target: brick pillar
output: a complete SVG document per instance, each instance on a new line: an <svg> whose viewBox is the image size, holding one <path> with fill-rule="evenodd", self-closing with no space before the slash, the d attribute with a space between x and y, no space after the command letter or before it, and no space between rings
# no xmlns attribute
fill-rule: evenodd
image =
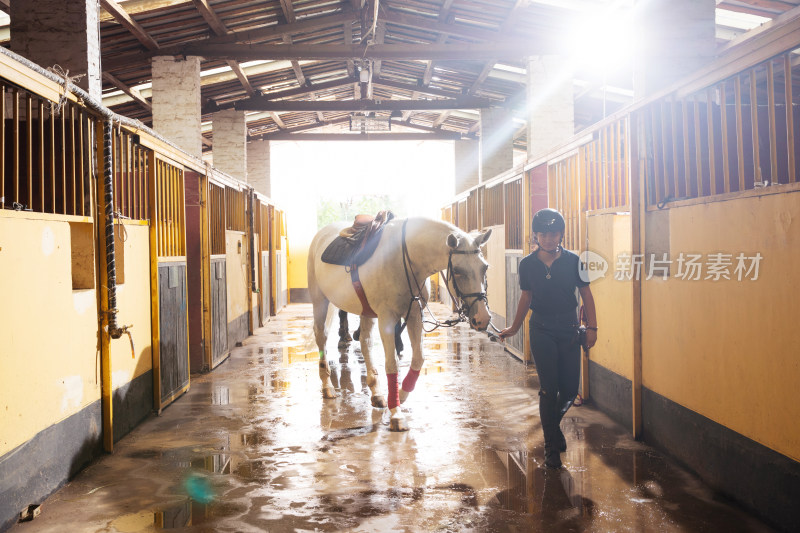
<svg viewBox="0 0 800 533"><path fill-rule="evenodd" d="M534 159L545 154L554 147L570 139L574 134L574 114L573 79L564 76L564 59L559 56L533 56L528 61L526 93L528 112L527 132L528 146L528 160Z"/></svg>
<svg viewBox="0 0 800 533"><path fill-rule="evenodd" d="M499 108L485 108L480 110L480 174L479 179L482 183L503 172L513 168L513 134L514 130L511 113L507 109Z"/></svg>
<svg viewBox="0 0 800 533"><path fill-rule="evenodd" d="M714 58L716 46L715 29L715 0L637 0L634 25L636 29L634 50L635 56L634 85L634 98L639 99L665 88L674 83L684 76L702 67Z"/></svg>
<svg viewBox="0 0 800 533"><path fill-rule="evenodd" d="M247 181L256 191L271 198L270 165L270 141L266 140L258 140L247 143Z"/></svg>
<svg viewBox="0 0 800 533"><path fill-rule="evenodd" d="M454 142L455 194L459 194L471 188L479 183L479 168L480 164L479 153L479 141L475 140L458 140Z"/></svg>
<svg viewBox="0 0 800 533"><path fill-rule="evenodd" d="M244 111L239 111L232 109L214 112L212 122L213 148L213 157L214 167L230 175L243 181L247 181L247 130Z"/></svg>
<svg viewBox="0 0 800 533"><path fill-rule="evenodd" d="M169 56L159 56L152 59L152 105L153 129L189 153L198 157L202 157L201 109L200 57L192 56L180 59Z"/></svg>
<svg viewBox="0 0 800 533"><path fill-rule="evenodd" d="M99 101L102 96L98 2L94 0L13 0L10 7L10 18L11 50L21 55L44 68L58 65L67 72L70 77L83 76L74 83Z"/></svg>

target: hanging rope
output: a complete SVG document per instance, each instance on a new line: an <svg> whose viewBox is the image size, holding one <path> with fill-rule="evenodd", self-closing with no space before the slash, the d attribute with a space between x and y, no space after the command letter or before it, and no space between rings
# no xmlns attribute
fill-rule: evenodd
<svg viewBox="0 0 800 533"><path fill-rule="evenodd" d="M76 76L70 77L68 69L64 69L59 65L57 64L52 67L48 67L47 70L56 76L61 79L62 93L57 103L50 102L51 111L55 116L59 116L68 98L68 94L71 92L70 85L76 85L74 84L86 75L82 74Z"/></svg>

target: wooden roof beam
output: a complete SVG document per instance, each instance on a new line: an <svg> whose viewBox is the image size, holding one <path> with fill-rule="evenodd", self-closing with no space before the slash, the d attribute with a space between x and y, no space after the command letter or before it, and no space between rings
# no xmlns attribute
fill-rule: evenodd
<svg viewBox="0 0 800 533"><path fill-rule="evenodd" d="M320 123L325 121L324 114L320 111L315 111L317 119ZM310 95L313 101L317 101L318 99L315 93L313 91Z"/></svg>
<svg viewBox="0 0 800 533"><path fill-rule="evenodd" d="M121 90L148 111L152 112L152 106L141 94L137 89L129 87L109 73L103 72L102 76L107 81L116 87Z"/></svg>
<svg viewBox="0 0 800 533"><path fill-rule="evenodd" d="M283 132L264 134L261 138L268 140L314 141L385 141L408 140L418 141L421 140L459 140L461 137L459 133L441 131L436 133L338 133L293 133Z"/></svg>
<svg viewBox="0 0 800 533"><path fill-rule="evenodd" d="M350 121L349 116L327 121L323 123L317 123L301 126L297 126L292 128L288 128L280 133L296 133L319 128L330 125L342 124ZM249 136L249 140L255 140L264 139L275 133L263 133L265 134L251 135Z"/></svg>
<svg viewBox="0 0 800 533"><path fill-rule="evenodd" d="M246 74L239 63L235 61L229 60L227 63L241 83L248 95L252 97L257 95L256 91L252 86Z"/></svg>
<svg viewBox="0 0 800 533"><path fill-rule="evenodd" d="M280 0L281 9L285 18L287 25L292 24L296 22L296 17L293 9L292 0ZM292 60L291 63L296 78L298 83L301 87L306 84L306 80L300 64L297 60ZM287 34L283 34L282 39L285 44L291 45L293 41L291 35Z"/></svg>
<svg viewBox="0 0 800 533"><path fill-rule="evenodd" d="M450 115L451 114L451 110L446 110L441 113L433 123L433 128L438 129L440 129L442 124L445 122Z"/></svg>
<svg viewBox="0 0 800 533"><path fill-rule="evenodd" d="M159 49L159 45L121 6L117 4L115 0L100 0L100 4L108 13L112 15L114 19L129 31L149 50L154 51Z"/></svg>
<svg viewBox="0 0 800 533"><path fill-rule="evenodd" d="M269 114L272 119L278 127L278 128L282 130L286 130L287 129L285 124L276 112L270 112Z"/></svg>
<svg viewBox="0 0 800 533"><path fill-rule="evenodd" d="M485 64L482 70L479 74L476 79L470 87L467 92L468 95L474 95L477 91L480 86L485 80L494 67L494 66L497 61L496 59L492 59Z"/></svg>
<svg viewBox="0 0 800 533"><path fill-rule="evenodd" d="M516 22L519 11L529 3L529 0L517 0L503 22L500 26L499 31L502 34L510 33ZM489 60L484 66L475 81L467 91L467 95L474 95L493 69L499 58L495 57ZM534 56L539 54L530 54Z"/></svg>
<svg viewBox="0 0 800 533"><path fill-rule="evenodd" d="M375 39L375 44L384 44L385 34L386 30L386 26L384 22L380 21L377 24ZM379 77L381 73L381 60L375 60L373 64L372 73L373 79Z"/></svg>
<svg viewBox="0 0 800 533"><path fill-rule="evenodd" d="M192 0L196 8L206 22L216 34L221 36L226 35L230 32L229 31L222 21L213 10L207 0Z"/></svg>
<svg viewBox="0 0 800 533"><path fill-rule="evenodd" d="M307 95L333 88L343 87L355 82L352 78L342 78L342 79L316 84L309 84L303 87L261 95L253 95L260 101L279 100L285 98ZM232 109L238 104L250 101L247 99L241 100L242 99L219 104L212 101L202 106L201 114L204 115L225 109Z"/></svg>
<svg viewBox="0 0 800 533"><path fill-rule="evenodd" d="M454 0L446 0L442 5L438 14L438 20L446 24L453 1ZM429 86L435 67L435 61L431 60L427 62L425 71L422 80L422 86ZM444 44L449 36L443 33L438 36L436 43L439 44Z"/></svg>
<svg viewBox="0 0 800 533"><path fill-rule="evenodd" d="M458 92L440 90L403 83L381 78L373 80L376 85L399 89L403 89L423 94L448 98L456 98L462 96L462 94Z"/></svg>
<svg viewBox="0 0 800 533"><path fill-rule="evenodd" d="M255 29L232 32L224 36L214 37L203 41L209 44L246 43L281 38L284 34L292 35L300 33L307 33L322 28L338 26L349 22L351 24L357 21L357 14L350 11L344 11L336 14L310 17L291 23L274 25Z"/></svg>
<svg viewBox="0 0 800 533"><path fill-rule="evenodd" d="M243 61L262 60L336 60L359 59L380 60L456 60L469 61L507 59L520 59L527 56L552 53L552 50L543 49L537 44L529 40L517 41L506 40L499 42L460 44L375 44L366 48L359 44L347 45L297 45L293 44L261 45L241 45L235 44L215 45L202 42L185 44L168 52L164 49L157 55L199 56L209 59L218 59Z"/></svg>
<svg viewBox="0 0 800 533"><path fill-rule="evenodd" d="M348 22L351 24L356 21L354 13L347 12L317 17L311 17L292 24L280 24L259 29L236 32L230 32L226 34L195 41L207 45L217 44L244 43L260 40L280 39L285 34L305 33L321 28L337 26ZM138 52L119 55L112 61L104 62L103 69L111 69L121 67L158 55L168 55L177 56L186 55L180 45L161 48L157 51L151 51L145 54Z"/></svg>
<svg viewBox="0 0 800 533"><path fill-rule="evenodd" d="M196 8L206 22L217 35L227 35L229 31L223 22L214 11L207 0L192 0ZM246 74L237 61L232 60L228 60L227 63L242 85L249 96L255 96L256 92L252 86Z"/></svg>
<svg viewBox="0 0 800 533"><path fill-rule="evenodd" d="M355 77L347 77L320 83L313 83L309 82L303 87L270 93L264 94L262 98L270 100L274 100L304 95L316 92L342 87L356 82Z"/></svg>
<svg viewBox="0 0 800 533"><path fill-rule="evenodd" d="M312 101L305 100L295 101L270 101L257 97L235 102L233 108L240 110L261 111L279 111L308 112L324 111L335 112L378 111L429 110L464 109L477 109L490 107L494 104L490 100L471 97L455 99L425 100L356 100Z"/></svg>
<svg viewBox="0 0 800 533"><path fill-rule="evenodd" d="M414 112L410 110L406 110L402 112L402 122L410 126L410 118L413 113ZM412 99L416 100L417 99L419 98L419 93L415 91L416 92L412 92Z"/></svg>
<svg viewBox="0 0 800 533"><path fill-rule="evenodd" d="M414 124L409 121L411 120L401 120L397 122L392 124L401 126L420 130L433 133L437 133L443 131L439 128L435 128L418 124Z"/></svg>
<svg viewBox="0 0 800 533"><path fill-rule="evenodd" d="M353 44L352 29L352 23L346 23L343 25L345 45L349 46ZM351 58L346 61L346 66L347 72L349 76L355 76L355 69L354 62Z"/></svg>
<svg viewBox="0 0 800 533"><path fill-rule="evenodd" d="M421 16L407 14L392 10L388 10L382 18L386 23L399 25L428 31L434 33L471 39L485 41L495 41L507 37L499 31L483 29L479 27L471 26L464 24L452 24L441 21L434 21L433 19Z"/></svg>

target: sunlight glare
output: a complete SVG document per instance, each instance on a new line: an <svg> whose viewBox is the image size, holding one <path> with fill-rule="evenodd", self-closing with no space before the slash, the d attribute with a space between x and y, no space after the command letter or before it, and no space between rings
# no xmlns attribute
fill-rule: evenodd
<svg viewBox="0 0 800 533"><path fill-rule="evenodd" d="M571 46L572 54L578 64L583 67L599 69L609 73L628 65L632 61L633 55L634 42L632 29L633 23L631 10L610 8L604 10L587 13L571 34Z"/></svg>

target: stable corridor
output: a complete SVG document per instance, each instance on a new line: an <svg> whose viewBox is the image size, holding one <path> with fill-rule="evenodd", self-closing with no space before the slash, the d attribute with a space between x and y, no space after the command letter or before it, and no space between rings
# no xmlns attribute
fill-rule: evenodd
<svg viewBox="0 0 800 533"><path fill-rule="evenodd" d="M193 376L190 391L157 416L153 415L118 443L113 454L100 458L42 504L40 516L10 529L14 532L131 532L160 530L281 532L296 531L434 531L519 532L542 531L771 531L761 522L718 498L696 478L662 454L632 439L626 431L589 405L572 408L563 425L568 444L563 470L545 470L542 464L542 442L537 403L537 378L533 366L527 367L482 334L465 328L440 329L425 336L426 363L416 389L405 404L411 431L402 434L388 431L388 411L371 408L358 342L338 350L334 324L328 346L338 397L334 400L321 399L316 350L311 334L311 305L293 303L231 353L230 359L211 374ZM411 351L401 360L401 375L406 375ZM447 316L447 308L438 304L431 306L440 317Z"/></svg>

